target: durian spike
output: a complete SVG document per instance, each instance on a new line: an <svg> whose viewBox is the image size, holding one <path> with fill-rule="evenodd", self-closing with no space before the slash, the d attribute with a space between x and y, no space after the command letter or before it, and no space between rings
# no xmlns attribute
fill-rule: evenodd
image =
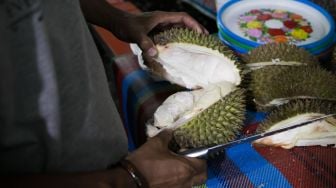
<svg viewBox="0 0 336 188"><path fill-rule="evenodd" d="M250 88L253 94L255 102L258 106L259 110L266 110L275 106L280 105L292 99L299 98L314 98L321 99L336 100L336 76L330 72L318 67L310 66L303 66L299 67L293 66L282 66L280 67L266 67L252 72L252 80L250 86Z"/></svg>

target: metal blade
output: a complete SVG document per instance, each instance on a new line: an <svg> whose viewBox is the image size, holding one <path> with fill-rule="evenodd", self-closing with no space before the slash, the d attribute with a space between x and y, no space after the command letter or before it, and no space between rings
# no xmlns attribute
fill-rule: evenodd
<svg viewBox="0 0 336 188"><path fill-rule="evenodd" d="M249 136L233 141L223 144L208 147L204 147L196 148L177 153L188 157L207 158L208 155L212 153L216 153L220 151L222 151L226 148L239 144L254 141L258 139L273 135L293 129L307 125L311 123L319 121L332 116L336 115L336 114L328 114L330 115L326 115L316 118L300 123L284 128L268 132L257 134L250 136Z"/></svg>

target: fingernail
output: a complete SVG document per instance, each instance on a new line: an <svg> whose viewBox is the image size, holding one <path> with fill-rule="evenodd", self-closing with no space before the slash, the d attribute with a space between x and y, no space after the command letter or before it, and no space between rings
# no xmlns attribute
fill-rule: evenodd
<svg viewBox="0 0 336 188"><path fill-rule="evenodd" d="M205 34L209 34L209 31L206 29L204 29Z"/></svg>
<svg viewBox="0 0 336 188"><path fill-rule="evenodd" d="M152 57L155 57L157 54L157 50L154 48L150 48L147 52L148 55Z"/></svg>
<svg viewBox="0 0 336 188"><path fill-rule="evenodd" d="M202 29L198 27L196 29L198 33L203 33Z"/></svg>

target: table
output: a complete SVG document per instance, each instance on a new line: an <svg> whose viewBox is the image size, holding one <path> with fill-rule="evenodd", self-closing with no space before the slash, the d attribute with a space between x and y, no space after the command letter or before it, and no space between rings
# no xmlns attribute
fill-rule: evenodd
<svg viewBox="0 0 336 188"><path fill-rule="evenodd" d="M336 187L336 148L315 146L311 147L296 147L289 150L273 147L253 147L250 143L246 143L227 149L224 154L214 159L208 161L208 171L209 177L205 187L259 187L257 188L268 187ZM113 67L119 101L119 105L123 119L129 138L129 148L131 151L146 141L145 128L145 124L147 120L151 118L157 107L170 95L182 89L165 81L156 81L145 71L140 69L135 56L130 54L116 57L114 59ZM246 125L242 133L253 132L258 124L265 116L261 113L256 113L251 112L247 114Z"/></svg>

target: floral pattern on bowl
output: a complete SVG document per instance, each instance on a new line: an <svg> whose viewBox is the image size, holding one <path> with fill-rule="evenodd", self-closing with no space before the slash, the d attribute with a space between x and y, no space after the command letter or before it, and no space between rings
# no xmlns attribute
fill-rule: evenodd
<svg viewBox="0 0 336 188"><path fill-rule="evenodd" d="M253 41L260 43L283 42L295 43L299 42L304 41L309 38L313 30L310 23L300 15L288 11L269 9L254 9L239 16L239 24L240 28L246 37Z"/></svg>

